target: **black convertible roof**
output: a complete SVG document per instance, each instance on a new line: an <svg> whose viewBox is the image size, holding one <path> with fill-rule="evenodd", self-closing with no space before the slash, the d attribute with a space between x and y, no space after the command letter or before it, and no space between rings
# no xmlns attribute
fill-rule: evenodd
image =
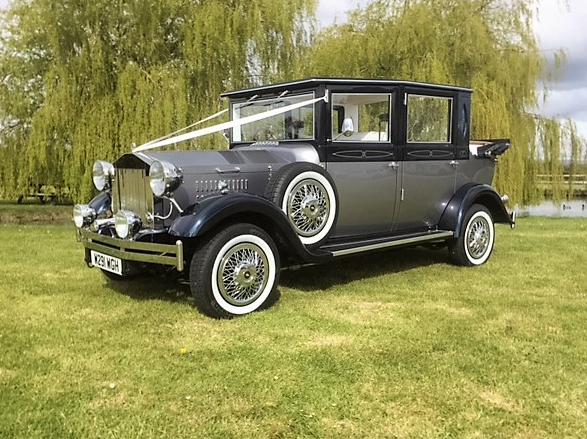
<svg viewBox="0 0 587 439"><path fill-rule="evenodd" d="M278 93L286 90L293 89L315 88L322 85L328 86L333 85L355 87L363 87L374 86L378 87L385 86L398 86L421 87L428 89L448 91L467 92L471 94L472 90L468 88L454 86L408 81L381 79L334 78L308 78L299 80L263 86L254 87L227 92L220 95L223 97L236 98L248 96L252 94Z"/></svg>

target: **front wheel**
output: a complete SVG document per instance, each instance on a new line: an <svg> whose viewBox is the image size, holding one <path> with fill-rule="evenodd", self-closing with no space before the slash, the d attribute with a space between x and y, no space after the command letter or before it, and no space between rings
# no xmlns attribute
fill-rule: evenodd
<svg viewBox="0 0 587 439"><path fill-rule="evenodd" d="M495 238L494 223L491 215L485 206L475 204L467 211L460 232L459 237L449 242L449 255L451 259L456 265L467 266L477 266L486 262L489 258L492 252Z"/></svg>
<svg viewBox="0 0 587 439"><path fill-rule="evenodd" d="M214 318L229 318L250 313L270 305L276 300L280 266L279 254L274 242L268 234L261 229L251 224L235 224L223 229L202 245L195 253L192 259L190 270L190 286L196 306L204 313Z"/></svg>

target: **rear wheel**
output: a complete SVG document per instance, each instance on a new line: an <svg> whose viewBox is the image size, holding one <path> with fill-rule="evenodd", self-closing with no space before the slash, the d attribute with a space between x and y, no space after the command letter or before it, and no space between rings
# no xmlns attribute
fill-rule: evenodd
<svg viewBox="0 0 587 439"><path fill-rule="evenodd" d="M477 266L486 262L489 258L492 252L495 238L494 227L494 223L491 215L485 206L475 204L469 208L462 224L459 237L449 242L449 254L453 263L463 266Z"/></svg>
<svg viewBox="0 0 587 439"><path fill-rule="evenodd" d="M244 223L229 226L213 236L196 251L192 259L190 270L190 286L196 306L204 313L214 318L229 318L250 313L270 305L277 299L277 288L280 266L279 254L275 244L269 235L261 229L253 225Z"/></svg>

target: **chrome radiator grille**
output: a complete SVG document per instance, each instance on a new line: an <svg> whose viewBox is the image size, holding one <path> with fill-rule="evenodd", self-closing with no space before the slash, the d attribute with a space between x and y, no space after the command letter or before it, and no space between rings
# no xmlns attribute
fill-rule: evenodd
<svg viewBox="0 0 587 439"><path fill-rule="evenodd" d="M113 212L115 213L120 210L129 210L140 216L146 226L152 226L152 224L148 224L147 212L154 213L154 199L146 173L146 169L138 169L118 168L116 171L113 188Z"/></svg>

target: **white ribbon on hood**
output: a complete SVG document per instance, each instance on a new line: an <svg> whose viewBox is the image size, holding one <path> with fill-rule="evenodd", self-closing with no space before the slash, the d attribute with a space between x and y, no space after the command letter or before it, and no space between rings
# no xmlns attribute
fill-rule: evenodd
<svg viewBox="0 0 587 439"><path fill-rule="evenodd" d="M322 100L327 101L327 93L325 96L293 104L275 109L262 113L204 128L166 139L148 142L133 149L133 153L158 148L172 144L194 139L202 136L229 129L268 118L299 108L310 105Z"/></svg>

